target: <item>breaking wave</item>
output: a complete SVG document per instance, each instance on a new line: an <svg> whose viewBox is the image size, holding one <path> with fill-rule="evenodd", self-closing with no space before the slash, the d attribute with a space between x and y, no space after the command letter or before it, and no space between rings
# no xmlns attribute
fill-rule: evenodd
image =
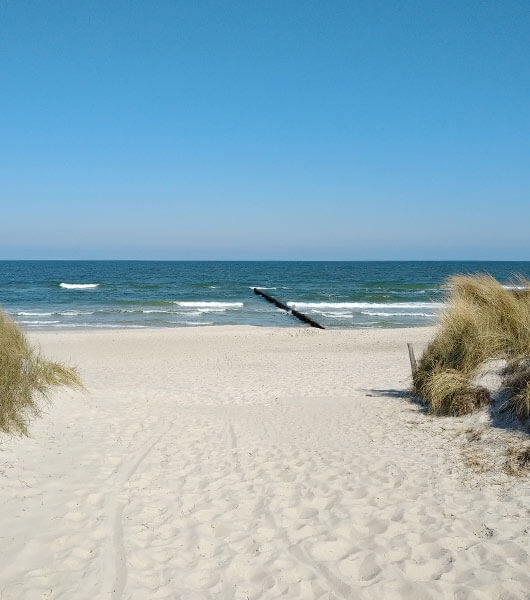
<svg viewBox="0 0 530 600"><path fill-rule="evenodd" d="M96 288L101 284L97 283L88 283L84 284L78 283L65 283L63 282L59 284L59 286L64 289L92 289Z"/></svg>
<svg viewBox="0 0 530 600"><path fill-rule="evenodd" d="M223 302L195 301L197 302L189 301L184 302L180 301L176 301L173 303L184 308L209 309L227 309L242 308L245 304L242 302Z"/></svg>
<svg viewBox="0 0 530 600"><path fill-rule="evenodd" d="M286 305L298 309L384 309L426 309L443 308L446 304L439 302L407 302L385 303L355 302L338 302L334 303L328 302L305 302L289 301Z"/></svg>

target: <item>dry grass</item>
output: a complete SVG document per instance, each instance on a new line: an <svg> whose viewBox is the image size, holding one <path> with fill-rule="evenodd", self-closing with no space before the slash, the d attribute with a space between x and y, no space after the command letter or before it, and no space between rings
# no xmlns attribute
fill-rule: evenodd
<svg viewBox="0 0 530 600"><path fill-rule="evenodd" d="M23 333L13 320L0 310L0 431L27 434L28 418L39 414L39 407L38 400L45 398L51 387L62 385L77 388L82 388L82 383L75 369L69 368L59 363L46 360L30 346Z"/></svg>
<svg viewBox="0 0 530 600"><path fill-rule="evenodd" d="M530 444L527 444L520 447L512 445L507 450L507 456L505 469L508 474L518 476L522 476L530 471Z"/></svg>
<svg viewBox="0 0 530 600"><path fill-rule="evenodd" d="M514 359L509 362L503 372L504 382L504 386L510 393L507 408L516 416L522 420L526 419L530 417L530 357L526 358Z"/></svg>
<svg viewBox="0 0 530 600"><path fill-rule="evenodd" d="M427 380L424 385L424 392L429 399L431 412L440 415L452 415L457 416L470 413L490 402L490 395L488 390L482 387L478 387L472 386L467 376L455 369L447 369L445 370L435 370Z"/></svg>
<svg viewBox="0 0 530 600"><path fill-rule="evenodd" d="M482 474L490 471L493 469L492 464L488 457L483 454L476 448L471 446L465 448L463 453L464 463L466 467L472 471L477 474Z"/></svg>
<svg viewBox="0 0 530 600"><path fill-rule="evenodd" d="M492 277L487 275L453 277L449 280L450 292L447 308L442 315L438 332L419 361L413 380L413 392L424 399L433 414L448 415L460 415L472 412L489 401L489 394L484 388L473 386L473 379L486 361L493 359L507 359L512 366L510 372L505 374L506 387L513 391L507 407L520 418L528 418L530 411L530 365L530 293L507 290ZM530 287L530 282L520 277L515 282L522 288Z"/></svg>

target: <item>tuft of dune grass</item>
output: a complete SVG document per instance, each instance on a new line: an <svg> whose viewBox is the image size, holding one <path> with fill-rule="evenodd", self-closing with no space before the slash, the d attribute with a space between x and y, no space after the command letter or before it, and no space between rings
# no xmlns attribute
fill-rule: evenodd
<svg viewBox="0 0 530 600"><path fill-rule="evenodd" d="M530 444L523 444L521 447L513 445L508 447L505 468L506 472L511 475L520 476L524 475L530 471Z"/></svg>
<svg viewBox="0 0 530 600"><path fill-rule="evenodd" d="M44 359L39 353L31 347L24 334L18 325L0 309L0 430L6 432L27 435L28 420L33 416L39 415L39 401L46 398L49 391L52 387L64 385L74 388L83 388L82 383L75 369L67 367L59 363Z"/></svg>
<svg viewBox="0 0 530 600"><path fill-rule="evenodd" d="M461 373L457 369L435 370L427 379L424 386L424 394L429 398L430 404L430 409L434 414L443 415L458 416L470 413L487 404L491 401L489 392L486 388L478 386L473 386L466 375Z"/></svg>
<svg viewBox="0 0 530 600"><path fill-rule="evenodd" d="M509 392L509 399L507 403L507 408L517 417L522 420L526 419L530 417L530 356L529 358L515 359L509 362L503 371L503 385Z"/></svg>
<svg viewBox="0 0 530 600"><path fill-rule="evenodd" d="M505 387L512 392L506 407L521 419L530 416L530 294L525 291L530 288L530 282L520 276L515 282L521 291L506 289L490 275L470 276L454 276L448 280L450 292L447 306L440 318L438 331L421 358L413 376L413 393L425 400L431 413L441 415L460 415L472 412L490 401L487 390L473 385L473 380L482 365L489 360L502 358L509 361L510 369L505 372Z"/></svg>

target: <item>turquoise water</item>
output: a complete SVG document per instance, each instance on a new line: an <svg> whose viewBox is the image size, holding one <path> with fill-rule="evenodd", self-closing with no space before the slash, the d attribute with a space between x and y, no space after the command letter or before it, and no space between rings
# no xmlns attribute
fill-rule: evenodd
<svg viewBox="0 0 530 600"><path fill-rule="evenodd" d="M252 287L261 287L277 298L294 306L325 326L333 328L419 326L433 323L443 304L446 291L444 282L450 274L488 272L509 286L512 276L518 273L530 278L530 262L210 262L92 261L0 261L0 303L22 326L29 328L121 328L197 326L231 324L247 324L267 326L304 326L290 315L254 295Z"/></svg>

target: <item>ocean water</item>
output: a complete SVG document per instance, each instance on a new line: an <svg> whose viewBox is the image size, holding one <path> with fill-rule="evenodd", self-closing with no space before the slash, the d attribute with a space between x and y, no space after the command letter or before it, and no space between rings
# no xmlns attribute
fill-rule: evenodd
<svg viewBox="0 0 530 600"><path fill-rule="evenodd" d="M458 273L490 273L506 285L512 285L515 273L530 277L530 262L212 262L188 261L168 262L146 261L0 261L0 303L24 328L129 328L198 326L232 324L248 324L266 326L307 326L255 295L251 288L260 287L329 328L403 327L432 324L444 304L447 276Z"/></svg>

